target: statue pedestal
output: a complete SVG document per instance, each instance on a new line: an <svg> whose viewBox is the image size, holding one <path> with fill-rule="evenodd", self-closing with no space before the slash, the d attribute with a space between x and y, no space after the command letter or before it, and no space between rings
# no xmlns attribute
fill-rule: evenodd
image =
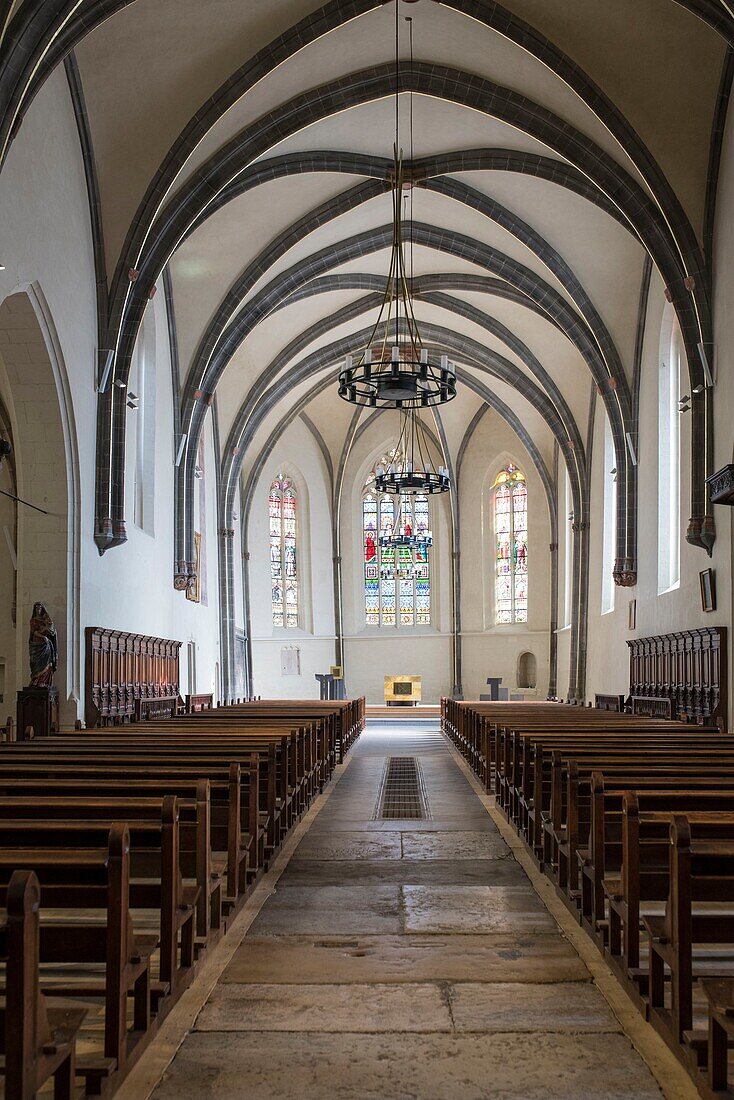
<svg viewBox="0 0 734 1100"><path fill-rule="evenodd" d="M28 687L17 692L17 737L18 741L26 740L26 730L29 726L33 728L35 738L58 732L60 727L59 708L59 693L56 687Z"/></svg>

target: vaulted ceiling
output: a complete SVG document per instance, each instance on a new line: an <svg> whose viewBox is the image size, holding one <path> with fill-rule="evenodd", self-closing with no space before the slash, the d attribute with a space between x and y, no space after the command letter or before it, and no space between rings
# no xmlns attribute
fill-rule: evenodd
<svg viewBox="0 0 734 1100"><path fill-rule="evenodd" d="M474 413L492 394L529 426L547 463L554 439L582 458L592 378L617 417L619 433L631 429L640 294L651 256L654 281L671 293L690 349L711 339L708 301L716 157L730 75L731 6L712 0L508 0L504 6L485 0L335 0L320 7L312 0L208 0L81 0L25 0L11 9L17 25L53 14L58 21L11 122L18 120L47 69L72 46L96 169L99 257L109 294L99 328L123 378L150 289L167 265L177 324L183 427L194 439L202 418L196 404L216 393L224 462L237 469L290 413L305 409L337 461L353 412L325 385L358 335L374 321L388 263L395 78L393 66L396 1L401 43L400 112L405 156L412 112L414 141L410 198L413 284L427 343L447 351L468 382L445 424L454 458Z"/></svg>

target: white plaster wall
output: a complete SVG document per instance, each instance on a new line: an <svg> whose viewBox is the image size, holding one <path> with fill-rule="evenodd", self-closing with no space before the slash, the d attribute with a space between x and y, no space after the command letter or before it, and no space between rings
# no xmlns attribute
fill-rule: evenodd
<svg viewBox="0 0 734 1100"><path fill-rule="evenodd" d="M59 371L68 384L72 430L79 452L81 493L79 527L91 541L95 433L94 429L95 399L93 391L96 335L93 259L86 188L77 132L64 72L60 67L39 92L12 145L0 179L0 209L2 213L2 258L5 270L0 273L0 300L31 287L45 303L59 362ZM66 719L76 714L81 692L82 659L79 633L66 608L49 606L50 613L71 636L70 649L64 646L56 679ZM15 683L7 685L7 696L14 704L14 691L28 680L27 652L23 652L28 623L18 622L18 667ZM74 481L67 468L67 483ZM45 593L39 592L35 598L43 600ZM21 467L25 456L18 456Z"/></svg>
<svg viewBox="0 0 734 1100"><path fill-rule="evenodd" d="M215 471L217 459L213 445L212 411L206 417L204 478L206 529L201 538L205 540L206 602L197 604L173 588L173 559L175 476L171 367L164 293L161 287L147 309L153 311L155 328L156 410L154 536L135 524L133 503L135 453L138 412L128 409L127 432L126 500L127 542L100 557L94 544L85 539L85 546L89 551L84 565L85 625L97 625L173 638L182 642L180 669L182 694L188 690L186 643L196 642L197 692L216 692L215 671L219 658L218 526ZM198 527L198 504L194 524Z"/></svg>
<svg viewBox="0 0 734 1100"><path fill-rule="evenodd" d="M670 632L679 629L709 626L731 626L732 617L731 596L732 542L730 509L715 507L717 537L712 557L684 541L690 512L691 413L681 415L680 587L658 595L658 377L660 334L665 302L660 278L654 274L647 313L640 392L638 580L634 589L615 588L615 611L601 615L601 570L603 475L603 418L597 408L592 471L592 509L587 683L587 698L593 700L594 692L623 692L629 689L628 639ZM734 319L730 303L734 276L730 256L734 207L734 169L730 119L721 183L717 223L716 324L717 382L715 390L715 469L732 460L732 418L734 414L734 375L730 349ZM711 567L716 570L718 610L707 614L701 610L699 571ZM636 630L628 630L628 601L636 599ZM681 392L690 394L685 358L681 370Z"/></svg>
<svg viewBox="0 0 734 1100"><path fill-rule="evenodd" d="M537 684L535 692L524 692L527 697L547 697L549 677L550 570L550 524L546 493L530 456L516 435L496 412L490 411L481 420L466 450L460 474L462 629L463 685L465 698L477 698L488 691L487 676L502 676L504 688L517 689L517 665L522 652L532 652L536 658ZM494 620L495 539L492 503L492 486L499 471L511 460L525 473L528 490L528 625L496 626Z"/></svg>
<svg viewBox="0 0 734 1100"><path fill-rule="evenodd" d="M49 325L58 354L60 372L67 386L74 447L78 454L79 497L74 511L79 531L79 562L69 564L79 586L73 605L79 613L70 624L72 639L70 655L63 653L56 681L61 691L67 721L83 713L83 627L108 626L186 640L195 637L199 651L199 691L208 689L218 655L218 599L214 481L214 457L208 428L207 488L208 606L195 605L173 590L173 477L171 384L164 297L160 289L151 307L155 311L157 348L156 521L154 538L134 528L131 489L128 484L128 543L100 557L93 539L96 405L96 333L95 280L87 194L77 131L64 71L61 66L39 92L12 146L0 180L0 209L2 213L2 262L6 269L0 273L0 300L27 287L37 288L47 310ZM68 609L51 607L55 619L66 617ZM185 645L181 688L187 690Z"/></svg>
<svg viewBox="0 0 734 1100"><path fill-rule="evenodd" d="M353 445L346 467L342 494L340 527L344 616L344 641L346 686L348 693L364 695L369 703L384 703L384 678L388 675L420 675L422 679L422 702L435 703L454 689L451 626L451 576L449 565L452 548L448 495L431 499L431 524L434 542L430 551L432 619L431 627L374 628L365 626L362 530L362 494L364 483L376 460L395 444L396 414L385 413L374 420Z"/></svg>
<svg viewBox="0 0 734 1100"><path fill-rule="evenodd" d="M250 509L246 549L250 556L249 562L253 672L254 692L264 697L319 698L319 688L315 674L328 672L335 659L330 500L331 493L326 465L314 437L302 421L296 420L285 432L271 453L255 488ZM281 472L293 477L298 493L298 572L301 625L298 629L274 628L272 622L269 547L268 494L273 478ZM281 648L295 646L300 649L300 676L281 675Z"/></svg>

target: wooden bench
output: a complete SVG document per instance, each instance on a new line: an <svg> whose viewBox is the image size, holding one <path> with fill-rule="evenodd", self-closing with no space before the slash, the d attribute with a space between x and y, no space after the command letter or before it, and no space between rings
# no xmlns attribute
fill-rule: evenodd
<svg viewBox="0 0 734 1100"><path fill-rule="evenodd" d="M244 898L248 885L259 873L258 854L259 811L254 792L258 778L254 767L243 776L239 762L219 768L211 766L206 769L208 782L212 873L226 867L226 896L222 901L223 910L230 911ZM52 791L57 795L74 795L84 793L88 795L145 797L164 793L177 795L185 799L196 798L201 810L202 783L196 772L203 769L171 768L156 768L156 779L150 779L151 767L101 766L82 768L0 768L0 795L44 796ZM207 874L200 861L197 881ZM218 883L213 883L213 889L218 889Z"/></svg>
<svg viewBox="0 0 734 1100"><path fill-rule="evenodd" d="M722 750L715 749L711 752L672 748L655 743L616 754L599 750L593 755L583 755L578 749L553 751L551 763L552 772L549 802L544 790L541 809L542 851L539 856L543 866L555 879L562 890L578 889L579 857L587 858L593 846L592 830L598 828L598 839L603 843L604 810L594 811L594 774L604 775L613 789L664 785L669 779L674 787L687 778L714 781L719 776L734 775L734 757L725 763ZM595 898L599 897L601 879L597 876ZM604 798L600 778L596 787L599 797ZM538 851L537 836L533 836Z"/></svg>
<svg viewBox="0 0 734 1100"><path fill-rule="evenodd" d="M164 714L168 700L151 699L138 709L139 723L105 730L76 731L0 747L0 903L19 867L40 878L41 918L39 933L40 988L56 1009L83 1014L79 1001L98 1004L104 1013L104 1040L99 1049L76 1059L76 1076L84 1079L87 1095L113 1092L193 973L198 958L236 910L290 828L330 778L338 756L346 751L365 724L363 699L332 704L275 702L211 709L211 700L190 701L191 715ZM59 1074L58 1095L71 1098L74 1074L73 1048Z"/></svg>
<svg viewBox="0 0 734 1100"><path fill-rule="evenodd" d="M40 890L36 874L27 870L14 870L5 891L5 910L0 916L0 959L5 965L4 982L0 988L0 1037L5 1093L9 1100L31 1100L52 1077L54 1100L73 1100L75 1087L76 1036L86 1014L85 1008L69 1004L49 1004L41 994L39 978L39 918Z"/></svg>
<svg viewBox="0 0 734 1100"><path fill-rule="evenodd" d="M52 794L48 784L44 783L43 793L31 797L27 794L6 794L0 801L0 830L7 828L7 822L52 826L54 822L68 823L109 822L124 820L130 824L163 819L165 795L152 796L149 785L143 794L123 783L113 786L115 794L104 797L96 786L94 793L85 798L80 790L71 795L66 787ZM221 928L223 877L224 865L218 870L214 870L211 830L211 801L209 780L197 780L194 796L167 795L176 798L178 813L178 844L180 873L184 883L197 886L197 935L200 946L207 943L212 933L218 933Z"/></svg>
<svg viewBox="0 0 734 1100"><path fill-rule="evenodd" d="M153 802L146 817L137 817L128 823L130 839L130 906L138 912L151 911L158 930L159 980L169 993L175 993L191 979L194 959L195 917L199 888L193 884L185 886L181 872L179 838L179 811L176 797L169 795ZM0 817L0 852L9 849L16 851L48 849L65 849L71 856L77 850L100 849L106 845L114 822L110 819L110 810L122 810L126 817L132 817L129 805L110 806L101 818L34 820L27 817Z"/></svg>
<svg viewBox="0 0 734 1100"><path fill-rule="evenodd" d="M130 912L130 841L128 827L118 822L110 829L108 847L98 850L0 849L0 903L6 904L8 888L17 868L35 872L41 885L41 909L64 910L64 915L40 924L41 987L47 997L78 998L84 1000L101 996L104 1004L104 1043L101 1057L77 1059L76 1073L85 1078L88 1092L99 1092L105 1081L122 1072L137 1045L150 1039L152 998L150 958L157 945L158 936L142 938L134 932ZM45 983L44 964L77 964L77 977L70 971L64 980ZM128 1026L127 1007L129 995L133 1000L132 1030ZM102 911L101 919L89 915L89 910ZM101 964L105 970L101 978L94 972Z"/></svg>
<svg viewBox="0 0 734 1100"><path fill-rule="evenodd" d="M608 955L613 962L620 962L622 976L639 980L639 934L642 906L646 903L666 901L670 889L669 834L672 814L685 813L693 837L704 838L711 832L717 837L734 836L734 778L730 782L728 791L723 789L721 781L711 776L709 788L694 790L681 779L681 789L625 791L622 797L621 857L606 847L607 872L601 886L610 906Z"/></svg>
<svg viewBox="0 0 734 1100"><path fill-rule="evenodd" d="M724 735L699 734L693 737L673 731L605 731L593 738L541 733L527 734L515 740L521 751L515 753L506 788L506 797L501 804L508 817L533 845L539 854L543 841L543 822L552 805L558 810L559 784L562 793L563 767L568 761L595 758L621 764L637 755L644 754L656 760L662 754L683 756L695 754L705 763L707 755L713 761L728 753L734 757L734 743Z"/></svg>
<svg viewBox="0 0 734 1100"><path fill-rule="evenodd" d="M729 1095L728 1049L734 1042L734 977L705 979L700 983L708 1005L707 1068L707 1081L711 1092L723 1095Z"/></svg>
<svg viewBox="0 0 734 1100"><path fill-rule="evenodd" d="M214 706L214 698L212 694L187 694L185 697L185 710L187 714L192 714L204 711L212 710Z"/></svg>
<svg viewBox="0 0 734 1100"><path fill-rule="evenodd" d="M206 777L212 766L223 767L233 763L240 763L243 773L252 774L252 784L255 789L254 774L258 775L257 791L263 826L267 825L267 845L273 850L279 845L279 830L292 820L280 820L293 813L293 805L302 795L301 785L290 780L287 739L271 738L244 741L225 738L202 742L196 739L181 745L174 739L115 739L111 742L85 734L79 742L69 737L54 741L46 739L37 748L16 752L0 751L0 774L24 767L40 768L114 766L149 767L158 775L160 768L173 767L186 768Z"/></svg>
<svg viewBox="0 0 734 1100"><path fill-rule="evenodd" d="M685 815L674 815L670 826L669 863L670 889L663 916L644 916L643 923L649 946L649 986L648 1007L650 1020L676 1049L692 1026L692 1002L693 984L697 977L696 950L704 945L731 945L734 952L734 839L692 839L690 826ZM723 974L707 972L706 977L731 976L734 971L734 958ZM717 903L715 912L703 910L698 903ZM666 984L670 987L670 1002L666 1003Z"/></svg>

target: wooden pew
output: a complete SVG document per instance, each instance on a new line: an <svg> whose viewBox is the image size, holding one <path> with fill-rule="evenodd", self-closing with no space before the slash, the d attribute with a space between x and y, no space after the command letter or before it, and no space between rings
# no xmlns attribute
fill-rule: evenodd
<svg viewBox="0 0 734 1100"><path fill-rule="evenodd" d="M0 829L9 821L49 824L56 822L102 822L124 820L130 824L162 818L164 795L152 796L148 785L142 795L128 784L120 783L113 786L115 794L103 797L97 786L92 787L95 793L84 797L76 782L60 788L44 782L41 793L6 794L0 800ZM207 943L221 928L223 877L213 866L210 784L206 779L196 781L195 797L168 795L176 798L179 812L179 862L182 879L196 885L198 892L196 904L199 945ZM74 794L68 793L71 785L75 788Z"/></svg>
<svg viewBox="0 0 734 1100"><path fill-rule="evenodd" d="M703 763L712 762L734 752L734 742L725 735L690 734L667 730L649 731L635 729L631 731L601 731L593 738L541 733L524 734L517 740L522 752L516 753L507 787L508 795L502 806L508 817L533 845L539 856L543 843L543 832L549 813L558 819L559 799L563 792L564 769L572 759L580 764L585 760L595 758L622 765L636 753L656 757L663 753L680 756L697 755Z"/></svg>
<svg viewBox="0 0 734 1100"><path fill-rule="evenodd" d="M578 749L553 751L551 765L552 771L550 799L541 809L542 851L537 856L562 890L573 891L579 888L578 874L593 846L592 832L597 827L599 839L603 845L603 811L594 812L594 774L605 775L612 788L663 785L670 779L672 787L679 786L680 779L693 778L715 780L718 775L734 774L734 758L727 748L728 764L722 748L692 750L654 742L616 753L599 749L591 755L582 754ZM600 898L601 878L596 874L595 898ZM597 793L603 798L600 779L597 783Z"/></svg>
<svg viewBox="0 0 734 1100"><path fill-rule="evenodd" d="M278 831L288 827L304 810L323 785L317 778L317 766L304 731L264 727L251 730L234 730L220 720L211 725L208 716L202 716L193 733L188 732L177 720L171 723L156 722L149 732L136 728L122 736L94 730L44 739L33 746L42 751L53 748L56 760L77 753L98 752L107 756L127 757L132 753L150 756L175 753L176 759L210 758L239 760L245 770L249 758L259 754L261 812L269 818L268 843L272 850L279 845ZM12 757L0 755L0 761Z"/></svg>
<svg viewBox="0 0 734 1100"><path fill-rule="evenodd" d="M50 963L79 964L81 971L77 982L71 974L65 982L54 982L45 995L86 999L102 995L104 1002L104 1044L102 1057L77 1060L77 1074L85 1078L88 1091L99 1092L104 1082L121 1073L138 1046L151 1037L151 991L150 956L155 949L158 937L142 938L134 933L130 912L130 838L126 825L118 823L110 830L108 846L103 850L9 849L0 850L0 903L6 904L11 877L19 867L34 872L41 883L41 912L47 908L66 910L65 916L40 925L41 982L44 989L43 964ZM104 979L83 970L90 964L104 964ZM128 1029L127 1004L130 994L133 999L133 1029ZM92 920L86 912L91 909L104 911L103 920Z"/></svg>
<svg viewBox="0 0 734 1100"><path fill-rule="evenodd" d="M225 738L202 742L198 738L181 746L175 738L149 739L115 738L112 742L86 734L80 742L68 737L56 741L48 739L18 751L0 751L0 775L26 767L56 769L60 768L112 766L149 767L156 775L168 767L186 768L202 777L210 775L211 768L239 764L246 779L243 787L249 785L253 791L252 836L260 836L259 853L255 866L263 865L280 843L280 834L298 814L299 789L291 783L287 760L287 743L279 751L279 739L258 740L256 744L249 740ZM254 827L259 812L259 825Z"/></svg>
<svg viewBox="0 0 734 1100"><path fill-rule="evenodd" d="M727 1051L734 1042L734 739L718 730L667 720L657 701L651 718L583 708L497 703L468 703L442 702L442 727L489 789L493 785L499 806L528 844L566 902L607 955L624 984L690 1070L698 1084L708 1067L708 1096L728 1087ZM701 976L709 1007L708 1033L694 1028L692 989ZM724 946L726 957L700 968L701 949L710 944ZM640 963L639 927L642 920L650 944L646 969ZM654 910L662 903L666 908L662 918Z"/></svg>
<svg viewBox="0 0 734 1100"><path fill-rule="evenodd" d="M692 1004L693 984L698 975L695 959L696 948L702 945L734 945L734 839L692 839L689 822L684 815L674 815L670 826L669 863L670 888L664 916L647 915L642 919L649 946L649 1019L676 1049L693 1026ZM715 912L702 912L698 903L717 902ZM666 1003L666 984L670 986L670 1004ZM709 971L705 977L720 976ZM734 967L732 962L728 968L729 975ZM670 982L666 983L666 969Z"/></svg>
<svg viewBox="0 0 734 1100"><path fill-rule="evenodd" d="M728 1051L734 1040L734 977L705 979L701 983L703 992L708 1004L707 1069L707 1082L711 1093L730 1096L729 1085Z"/></svg>
<svg viewBox="0 0 734 1100"><path fill-rule="evenodd" d="M39 916L40 890L35 873L27 870L14 870L5 891L5 911L0 916L0 960L5 964L5 980L1 988L0 1009L0 1037L6 1097L10 1100L31 1100L52 1077L54 1100L73 1100L75 1085L76 1036L86 1014L86 1009L70 1005L49 1005L41 993L39 979Z"/></svg>
<svg viewBox="0 0 734 1100"><path fill-rule="evenodd" d="M63 849L72 855L75 850L100 849L106 845L114 822L110 811L119 810L127 817L130 837L130 906L137 911L151 910L157 919L159 942L159 981L169 995L187 984L193 974L195 914L199 890L195 885L185 886L181 875L179 835L179 809L176 797L169 795L151 802L146 816L133 817L130 804L108 805L101 817L77 819L57 815L43 820L4 814L17 812L19 807L4 804L0 808L0 852L11 848L17 852L29 849Z"/></svg>
<svg viewBox="0 0 734 1100"><path fill-rule="evenodd" d="M256 703L257 713L240 714L235 706L183 716L152 718L161 706L139 708L148 720L112 730L75 732L0 748L0 900L19 861L41 876L42 916L40 946L43 985L57 1004L71 996L104 1001L105 1040L99 1056L78 1059L77 1076L84 1078L88 1094L114 1089L186 982L195 962L194 929L201 948L244 894L292 824L329 779L338 754L346 752L365 723L363 699L336 704ZM228 897L223 899L218 867L226 868ZM104 917L90 923L89 910L103 909ZM128 999L133 1006L132 1032L127 1017ZM158 954L158 982L152 967ZM129 917L135 907L137 928ZM52 981L47 967L58 969ZM60 981L58 963L66 964ZM155 935L144 934L152 923Z"/></svg>
<svg viewBox="0 0 734 1100"><path fill-rule="evenodd" d="M642 906L646 903L665 901L669 893L669 834L673 813L685 814L693 836L699 839L711 833L718 837L734 836L734 777L729 779L728 790L723 789L724 781L712 776L706 789L693 789L690 781L686 787L682 778L680 789L650 790L626 790L622 796L621 858L617 859L607 851L606 857L608 869L603 880L603 891L610 905L608 954L612 963L619 964L622 976L639 981L639 931Z"/></svg>
<svg viewBox="0 0 734 1100"><path fill-rule="evenodd" d="M222 768L208 767L206 780L200 780L194 770L175 768L156 768L156 778L152 780L150 767L133 767L41 768L2 768L0 754L0 794L32 797L52 793L63 796L82 794L128 798L145 798L160 794L175 794L184 799L196 799L198 810L203 813L208 803L202 799L208 782L211 848L209 855L199 850L197 881L201 885L210 874L225 870L227 886L222 908L228 913L243 899L249 883L259 871L252 829L258 828L258 807L251 792L258 779L254 770L244 779L249 782L243 796L242 771L238 762ZM220 891L219 882L211 882L209 893Z"/></svg>

